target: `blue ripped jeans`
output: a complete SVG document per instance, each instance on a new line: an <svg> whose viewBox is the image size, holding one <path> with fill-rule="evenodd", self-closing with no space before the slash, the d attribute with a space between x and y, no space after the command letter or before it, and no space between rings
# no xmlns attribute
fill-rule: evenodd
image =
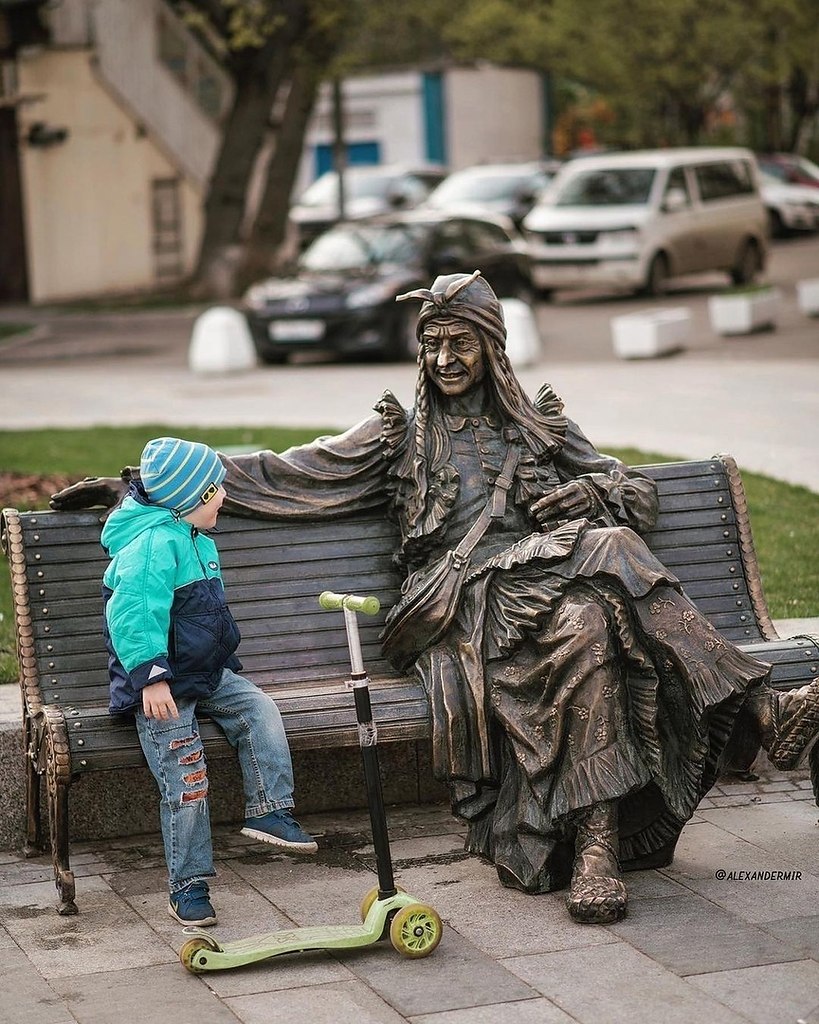
<svg viewBox="0 0 819 1024"><path fill-rule="evenodd" d="M207 795L208 785L206 762L197 722L197 713L211 718L221 727L230 743L237 751L243 779L247 817L263 815L273 810L293 807L293 775L289 746L278 709L273 701L248 680L225 669L217 689L206 699L176 701L180 718L167 720L147 718L140 707L136 715L136 724L142 749L160 790L160 816L171 895L191 882L215 875Z"/></svg>

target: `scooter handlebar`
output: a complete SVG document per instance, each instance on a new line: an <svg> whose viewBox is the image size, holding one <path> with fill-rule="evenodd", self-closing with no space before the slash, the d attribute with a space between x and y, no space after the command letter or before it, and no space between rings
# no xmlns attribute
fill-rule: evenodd
<svg viewBox="0 0 819 1024"><path fill-rule="evenodd" d="M318 599L320 606L326 610L339 610L346 607L350 610L368 615L376 615L380 609L380 601L374 596L362 596L350 594L339 594L327 591L321 594Z"/></svg>

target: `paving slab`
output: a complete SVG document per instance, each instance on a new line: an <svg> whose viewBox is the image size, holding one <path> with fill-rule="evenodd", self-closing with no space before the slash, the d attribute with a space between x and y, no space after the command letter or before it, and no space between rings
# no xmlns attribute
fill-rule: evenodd
<svg viewBox="0 0 819 1024"><path fill-rule="evenodd" d="M806 873L819 874L819 810L813 802L811 793L805 790L796 790L804 799L788 801L767 807L764 813L758 813L762 808L754 807L746 810L728 809L716 817L713 812L700 811L702 819L719 825L720 829L732 834L785 860Z"/></svg>
<svg viewBox="0 0 819 1024"><path fill-rule="evenodd" d="M803 955L819 962L819 914L800 917L764 922L762 926L770 934L782 939Z"/></svg>
<svg viewBox="0 0 819 1024"><path fill-rule="evenodd" d="M777 842L761 845L765 840L759 835L755 843L725 830L714 821L686 827L681 837L673 864L662 870L664 874L716 904L752 923L803 916L806 908L819 905L819 874L816 863L819 845L809 852L809 861L799 839L799 828L805 824L805 815L799 811L800 804L765 804L765 815L779 816ZM732 809L702 813L720 814L719 823L732 813ZM796 822L790 835L783 824L793 820L794 811ZM743 814L761 813L762 807L754 807ZM766 872L777 877L758 876Z"/></svg>
<svg viewBox="0 0 819 1024"><path fill-rule="evenodd" d="M464 861L448 864L430 864L403 872L402 882L408 890L434 907L447 925L466 936L486 955L496 957L565 949L615 941L605 928L578 925L569 918L564 905L564 893L552 893L534 896L500 886L494 866L473 857Z"/></svg>
<svg viewBox="0 0 819 1024"><path fill-rule="evenodd" d="M44 978L53 979L91 974L114 969L141 968L176 960L174 953L112 889L101 877L95 876L84 880L82 914L63 918L55 912L54 886L50 883L25 884L5 887L0 894L0 921Z"/></svg>
<svg viewBox="0 0 819 1024"><path fill-rule="evenodd" d="M40 974L21 950L16 948L3 949L3 969L0 973L0 1008L3 1024L77 1024L67 1004Z"/></svg>
<svg viewBox="0 0 819 1024"><path fill-rule="evenodd" d="M389 946L375 947L354 956L345 957L346 967L406 1017L445 1010L494 1004L497 1014L502 1015L502 1004L538 996L532 988L453 929L447 929L440 945L433 955L421 960L412 960L401 957Z"/></svg>
<svg viewBox="0 0 819 1024"><path fill-rule="evenodd" d="M277 958L235 971L204 973L200 979L219 997L228 997L351 980L352 974L325 953L314 953L297 956ZM211 897L220 923L209 930L218 941L232 941L291 927L293 922L240 876L232 871L228 862L223 862L218 869L217 878L211 882ZM182 927L167 914L167 891L164 874L154 870L109 877L109 882L177 954L185 940Z"/></svg>
<svg viewBox="0 0 819 1024"><path fill-rule="evenodd" d="M819 965L811 959L792 963L767 965L692 977L689 981L704 992L734 1009L755 1024L797 1024L819 1024Z"/></svg>
<svg viewBox="0 0 819 1024"><path fill-rule="evenodd" d="M293 989L271 993L235 997L227 1000L226 1004L243 1024L333 1024L403 1024L404 1018L363 983L353 980L348 982L326 984L317 989L313 987Z"/></svg>
<svg viewBox="0 0 819 1024"><path fill-rule="evenodd" d="M628 917L608 930L680 976L727 970L768 963L798 960L804 957L794 946L728 912L699 896L691 894L673 900L636 898L630 900Z"/></svg>
<svg viewBox="0 0 819 1024"><path fill-rule="evenodd" d="M698 990L623 941L605 945L502 960L504 965L582 1024L658 1024L692 1024L695 1020L713 1024L747 1024L747 1019L708 993Z"/></svg>
<svg viewBox="0 0 819 1024"><path fill-rule="evenodd" d="M145 1024L195 1020L199 1024L274 1022L409 1024L629 1024L704 1021L708 1024L796 1024L798 1016L781 1016L780 1006L815 1024L809 997L819 966L819 918L813 885L819 873L807 872L808 883L731 882L714 877L719 865L736 871L815 866L813 805L807 800L701 810L684 831L673 866L628 874L631 898L629 918L614 927L579 926L568 918L562 892L533 897L500 886L493 866L462 852L462 830L445 805L389 807L390 833L399 882L417 898L436 907L445 924L444 940L429 960L407 961L385 942L361 951L301 954L234 971L189 975L178 961L183 931L167 914L166 873L158 834L76 844L74 851L77 868L89 873L78 881L79 917L59 918L49 859L26 861L14 854L0 858L0 948L17 971L0 982L0 1021L15 1024L106 1024L130 1019ZM212 932L223 939L246 937L286 926L357 922L360 900L377 882L366 811L355 810L304 816L305 827L321 836L322 850L315 858L296 858L248 840L231 827L213 832L217 871L211 890L221 923ZM790 991L790 1000L748 998L746 977L752 988ZM778 777L764 772L754 793L736 794L749 802ZM3 1011L9 998L17 1018Z"/></svg>
<svg viewBox="0 0 819 1024"><path fill-rule="evenodd" d="M114 1024L155 1022L159 1024L236 1024L242 1019L214 996L206 986L177 963L173 965L146 967L134 969L111 969L93 974L55 979L53 984L69 1007L77 1024Z"/></svg>
<svg viewBox="0 0 819 1024"><path fill-rule="evenodd" d="M543 998L535 998L525 1001L504 1003L502 1007L476 1007L410 1017L411 1024L499 1024L500 1019L505 1024L574 1024L575 1020L550 1001Z"/></svg>

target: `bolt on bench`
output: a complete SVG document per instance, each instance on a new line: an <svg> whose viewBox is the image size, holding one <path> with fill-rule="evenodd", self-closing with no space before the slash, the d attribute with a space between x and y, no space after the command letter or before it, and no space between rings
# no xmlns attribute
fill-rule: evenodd
<svg viewBox="0 0 819 1024"><path fill-rule="evenodd" d="M323 590L375 593L383 612L359 625L363 652L372 682L371 695L380 742L415 740L429 736L428 705L421 685L412 677L398 675L382 657L378 637L385 614L397 599L401 580L391 558L398 547L398 532L383 512L300 524L221 516L219 544L226 589L243 637L239 652L246 675L277 700L293 750L358 745L356 717L345 683L349 669L346 637L340 623L322 613L316 599ZM22 692L27 801L27 856L41 852L40 780L45 777L50 843L61 914L76 914L74 875L70 867L69 786L79 775L145 764L133 724L108 714L107 654L102 639L101 577L108 562L99 544L100 512L22 512L5 508L0 525L3 550L10 561ZM812 681L819 669L819 639L808 637L779 640L765 604L740 473L731 456L639 467L658 483L661 516L646 540L658 558L679 577L689 596L723 636L772 666L772 685L783 690ZM217 726L204 720L202 734L209 759L233 753ZM814 779L819 772L819 745L814 747ZM744 743L743 757L749 765L755 751Z"/></svg>

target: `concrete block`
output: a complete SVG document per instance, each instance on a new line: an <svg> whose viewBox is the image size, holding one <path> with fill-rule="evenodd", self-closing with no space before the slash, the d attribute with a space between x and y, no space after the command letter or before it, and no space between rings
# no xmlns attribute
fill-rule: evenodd
<svg viewBox="0 0 819 1024"><path fill-rule="evenodd" d="M257 363L256 351L246 319L242 313L230 307L213 307L200 315L194 323L188 355L189 368L197 374L220 373L252 369Z"/></svg>
<svg viewBox="0 0 819 1024"><path fill-rule="evenodd" d="M542 351L542 342L532 307L521 299L508 298L500 300L507 330L506 353L515 368L530 366L538 362Z"/></svg>
<svg viewBox="0 0 819 1024"><path fill-rule="evenodd" d="M709 298L708 305L711 326L716 333L727 336L742 335L775 328L778 316L781 293L777 288L766 288L713 296Z"/></svg>
<svg viewBox="0 0 819 1024"><path fill-rule="evenodd" d="M809 316L815 317L819 316L819 278L801 280L796 283L798 303L800 310Z"/></svg>
<svg viewBox="0 0 819 1024"><path fill-rule="evenodd" d="M691 311L682 306L641 311L614 317L611 321L612 340L615 354L624 359L652 358L669 354L682 349L691 329Z"/></svg>

